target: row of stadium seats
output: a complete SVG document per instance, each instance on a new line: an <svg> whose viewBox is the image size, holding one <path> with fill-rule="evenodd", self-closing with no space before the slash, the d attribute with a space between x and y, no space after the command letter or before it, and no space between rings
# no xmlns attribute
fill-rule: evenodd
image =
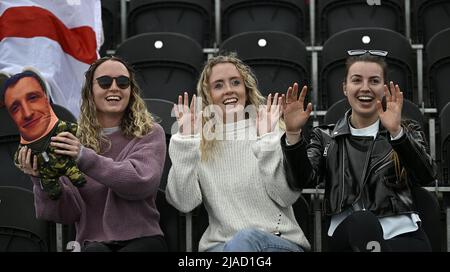
<svg viewBox="0 0 450 272"><path fill-rule="evenodd" d="M245 32L268 30L285 32L298 37L310 45L320 45L333 35L345 29L357 27L380 27L392 30L403 35L414 42L426 45L433 35L446 28L450 27L450 2L443 0L318 0L313 1L299 0L256 1L246 0L184 0L180 1L154 0L141 0L125 1L124 10L121 9L121 0L102 0L102 9L105 38L104 50L113 49L122 41L122 36L129 37L148 32L175 32L184 34L194 39L203 47L213 47L229 37ZM124 14L126 17L124 30L128 33L121 33L121 18Z"/></svg>
<svg viewBox="0 0 450 272"><path fill-rule="evenodd" d="M348 49L377 49L389 51L386 60L389 65L388 79L398 83L408 99L419 105L421 95L425 106L436 108L438 112L450 101L450 92L448 92L450 68L450 48L441 45L450 43L450 28L439 33L432 39L425 50L426 56L423 67L426 75L422 85L425 89L419 96L417 78L417 66L413 49L407 39L396 32L381 28L353 28L341 32L328 39L319 54L318 73L318 90L311 89L311 93L317 96L317 100L312 99L317 108L325 110L343 97L341 84L344 76L345 61ZM184 35L175 33L163 32L141 34L128 39L117 48L116 55L123 57L137 69L138 82L143 90L143 96L147 98L157 98L175 101L181 90L194 94L199 72L205 59L202 49L195 41ZM258 86L263 95L273 92L284 92L294 81L311 87L312 81L311 60L304 42L297 37L282 32L270 31L260 31L256 32L248 32L233 36L222 43L219 50L226 51L236 51L241 58L252 67L259 81ZM179 50L181 44L184 50Z"/></svg>

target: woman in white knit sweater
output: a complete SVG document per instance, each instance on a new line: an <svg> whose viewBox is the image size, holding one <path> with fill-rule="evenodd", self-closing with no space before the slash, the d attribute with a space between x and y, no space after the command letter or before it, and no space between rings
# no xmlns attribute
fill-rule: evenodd
<svg viewBox="0 0 450 272"><path fill-rule="evenodd" d="M169 148L169 154L172 161L166 192L166 199L181 212L190 212L203 202L209 217L209 225L202 237L199 246L199 251L288 251L292 252L310 250L310 245L295 219L292 204L299 198L300 192L291 190L286 181L283 165L280 143L281 132L277 125L280 115L280 106L283 98L277 94L268 96L266 105L256 86L256 79L249 67L237 58L235 54L217 56L208 60L200 77L197 87L198 99L194 95L190 104L187 93L178 97L178 105L173 105L180 131L172 136ZM197 111L197 105L201 105L201 109Z"/></svg>

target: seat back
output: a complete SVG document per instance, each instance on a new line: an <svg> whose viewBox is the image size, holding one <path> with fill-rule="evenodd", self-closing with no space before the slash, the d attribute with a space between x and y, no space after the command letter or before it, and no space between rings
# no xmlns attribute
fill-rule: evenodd
<svg viewBox="0 0 450 272"><path fill-rule="evenodd" d="M22 188L10 186L0 186L0 252L7 252L13 251L18 252L33 251L42 252L48 252L50 249L49 240L50 242L50 223L43 220L36 219L34 204L34 196L32 192Z"/></svg>
<svg viewBox="0 0 450 272"><path fill-rule="evenodd" d="M171 32L180 33L190 37L196 41L203 47L211 47L212 27L212 1L208 0L134 0L130 2L130 8L128 16L128 37L149 32Z"/></svg>
<svg viewBox="0 0 450 272"><path fill-rule="evenodd" d="M173 102L160 99L145 99L148 111L151 112L156 122L160 124L165 131L166 139L166 157L160 184L157 195L156 201L156 205L160 215L160 226L164 234L167 245L170 252L182 252L186 250L186 221L184 216L176 209L167 202L165 195L165 191L167 183L168 174L171 167L171 162L168 151L171 135L176 132L175 128L177 127L176 119L172 114ZM172 130L172 126L174 126L174 130Z"/></svg>
<svg viewBox="0 0 450 272"><path fill-rule="evenodd" d="M298 199L293 205L294 214L297 222L301 228L305 236L310 242L313 241L313 235L311 217L312 213L311 212L310 206L308 202L303 196L302 194Z"/></svg>
<svg viewBox="0 0 450 272"><path fill-rule="evenodd" d="M14 165L14 155L19 145L20 137L18 129L16 125L8 113L5 107L0 107L0 166L2 174L0 178L0 186L15 186L27 189L32 191L32 183L28 175L26 175L21 171Z"/></svg>
<svg viewBox="0 0 450 272"><path fill-rule="evenodd" d="M52 104L52 107L55 114L59 119L64 121L73 123L77 123L77 119L76 118L68 109L63 106L56 104Z"/></svg>
<svg viewBox="0 0 450 272"><path fill-rule="evenodd" d="M17 137L18 137L19 134L18 129L16 125L10 116L8 112L5 107L0 107L0 139L4 138Z"/></svg>
<svg viewBox="0 0 450 272"><path fill-rule="evenodd" d="M178 127L176 118L173 111L174 102L162 99L151 98L147 98L143 100L145 100L148 111L151 112L156 121L162 126L166 134L169 138L178 131Z"/></svg>
<svg viewBox="0 0 450 272"><path fill-rule="evenodd" d="M99 52L101 56L105 56L108 50L114 50L120 42L121 37L120 16L120 0L101 0L102 26L103 24L104 41L101 47Z"/></svg>
<svg viewBox="0 0 450 272"><path fill-rule="evenodd" d="M192 244L193 250L194 252L198 252L199 244L201 238L208 227L209 225L209 217L205 207L203 203L200 205L192 211Z"/></svg>
<svg viewBox="0 0 450 272"><path fill-rule="evenodd" d="M175 134L178 130L178 126L177 121L172 111L174 103L166 100L160 99L145 99L146 105L149 112L151 112L156 122L160 124L165 132L167 149L166 147L166 158L164 166L163 175L162 173L160 188L164 191L167 183L168 174L171 166L170 155L169 157L168 151L171 135Z"/></svg>
<svg viewBox="0 0 450 272"><path fill-rule="evenodd" d="M155 98L164 99L169 101L176 102L180 92L187 92L191 95L195 93L197 80L199 76L199 72L204 60L204 56L201 48L198 43L185 35L174 33L145 33L129 38L117 48L116 54L126 60L133 65L136 71L137 81L143 92L143 98ZM182 45L182 50L179 49Z"/></svg>
<svg viewBox="0 0 450 272"><path fill-rule="evenodd" d="M417 209L417 211L422 222L421 224L430 242L433 252L442 251L444 242L443 235L443 231L440 213L440 208L438 200L435 195L434 195L421 187L417 186L411 188L412 196Z"/></svg>
<svg viewBox="0 0 450 272"><path fill-rule="evenodd" d="M411 1L414 7L414 16L412 21L416 23L412 25L416 29L416 33L418 38L418 43L427 44L434 35L442 30L450 27L450 2L446 0L414 0L416 1Z"/></svg>
<svg viewBox="0 0 450 272"><path fill-rule="evenodd" d="M345 74L345 62L348 56L347 51L351 49L376 49L388 51L386 59L388 66L388 70L386 82L393 81L400 86L406 98L412 101L418 101L417 92L414 92L414 68L415 66L411 44L404 36L398 33L387 29L377 28L353 28L337 33L328 39L323 46L320 72L319 77L319 96L322 109L326 109L344 97L342 89L342 84Z"/></svg>
<svg viewBox="0 0 450 272"><path fill-rule="evenodd" d="M233 36L244 32L263 31L276 31L285 32L298 37L304 41L307 37L306 33L308 28L308 11L304 1L290 0L269 1L267 0L252 1L246 0L225 0L221 2L222 6L222 40L225 40Z"/></svg>
<svg viewBox="0 0 450 272"><path fill-rule="evenodd" d="M7 142L4 138L0 143L0 165L1 171L0 182L0 186L14 186L27 189L32 190L33 185L31 181L29 176L25 174L16 167L14 163L14 155L18 147L19 143L19 139L18 134L15 139L8 140Z"/></svg>
<svg viewBox="0 0 450 272"><path fill-rule="evenodd" d="M447 186L450 185L450 125L449 127L450 121L450 101L443 109L440 114L440 144L441 148L437 150L441 150L440 159L441 164L442 182L446 184Z"/></svg>
<svg viewBox="0 0 450 272"><path fill-rule="evenodd" d="M300 39L292 35L286 33L273 31L259 31L255 32L248 32L239 34L232 37L223 42L220 49L226 51L235 51L241 59L253 69L258 82L258 88L265 97L270 93L285 93L288 87L292 85L294 82L298 82L300 86L304 85L308 85L309 69L307 54L305 45Z"/></svg>
<svg viewBox="0 0 450 272"><path fill-rule="evenodd" d="M160 214L160 221L159 223L164 235L168 248L170 252L186 252L186 221L184 216L176 209L167 202L165 195L165 190L159 189L157 194L156 205L158 210Z"/></svg>
<svg viewBox="0 0 450 272"><path fill-rule="evenodd" d="M319 14L319 26L322 42L324 42L330 37L338 32L352 28L365 27L378 27L392 30L404 35L404 1L390 0L383 0L381 4L376 5L376 1L372 1L374 5L369 5L369 1L353 0L318 0L317 2Z"/></svg>
<svg viewBox="0 0 450 272"><path fill-rule="evenodd" d="M428 77L428 85L430 89L430 93L431 105L435 106L438 110L438 113L450 100L450 48L442 45L450 44L450 28L443 30L432 37L426 46L426 52L428 67L427 71Z"/></svg>

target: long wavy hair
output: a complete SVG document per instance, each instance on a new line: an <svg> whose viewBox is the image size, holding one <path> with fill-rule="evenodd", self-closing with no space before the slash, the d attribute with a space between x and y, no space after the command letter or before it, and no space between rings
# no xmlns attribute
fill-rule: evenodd
<svg viewBox="0 0 450 272"><path fill-rule="evenodd" d="M209 82L213 67L218 64L226 63L230 63L234 65L242 77L244 82L246 93L246 105L244 106L253 105L257 109L265 102L265 98L261 94L257 87L257 81L255 76L250 67L237 57L236 53L232 52L217 55L207 60L197 84L197 94L202 100L202 110L213 104L210 92L211 87ZM200 147L202 160L207 160L209 156L209 152L213 147L215 143L215 139L210 140L205 137L205 133L201 133L202 138ZM202 128L206 126L204 125L215 116L207 111L205 111L202 117ZM207 133L214 133L215 129L215 125L207 128Z"/></svg>
<svg viewBox="0 0 450 272"><path fill-rule="evenodd" d="M94 75L97 68L106 61L116 61L122 63L128 70L130 77L130 97L128 105L125 110L120 126L121 131L128 137L142 137L150 132L153 126L154 120L152 116L147 109L145 102L140 96L141 91L136 81L135 72L130 65L120 58L113 56L107 56L99 59L92 64L85 74L85 81L82 90L81 114L79 123L79 127L77 135L83 145L87 147L91 148L97 152L109 150L111 143L102 133L102 129L97 117L97 108L94 101L93 91ZM102 150L103 144L107 145L106 149Z"/></svg>

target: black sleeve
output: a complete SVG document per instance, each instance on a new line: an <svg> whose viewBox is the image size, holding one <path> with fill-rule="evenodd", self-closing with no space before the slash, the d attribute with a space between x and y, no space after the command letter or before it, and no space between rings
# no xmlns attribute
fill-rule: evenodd
<svg viewBox="0 0 450 272"><path fill-rule="evenodd" d="M437 167L434 161L428 151L428 148L425 136L418 123L411 120L402 122L404 133L401 138L393 141L390 141L393 148L397 153L402 164L404 166L411 181L422 186L428 185L436 180L437 176Z"/></svg>
<svg viewBox="0 0 450 272"><path fill-rule="evenodd" d="M319 182L319 175L323 162L323 144L320 130L316 128L312 131L310 141L308 144L304 139L304 137L297 143L293 145L286 145L286 135L284 134L281 139L281 143L283 154L283 159L288 185L294 190L301 190L306 187L314 185Z"/></svg>

